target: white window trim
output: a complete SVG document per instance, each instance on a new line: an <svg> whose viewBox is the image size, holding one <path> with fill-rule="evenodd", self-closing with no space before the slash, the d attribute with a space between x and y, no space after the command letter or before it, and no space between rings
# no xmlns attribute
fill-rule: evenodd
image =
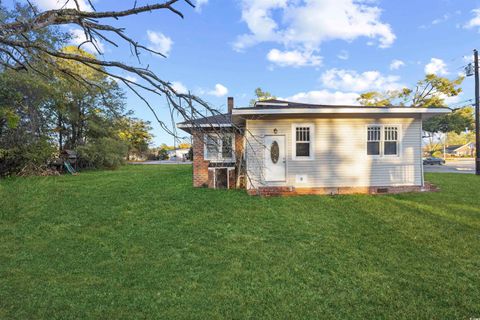
<svg viewBox="0 0 480 320"><path fill-rule="evenodd" d="M218 152L217 157L208 157L207 154L207 143L206 139L209 134L205 133L203 138L204 156L204 160L212 162L216 162L235 161L235 134L230 132L226 133L213 133L209 135L213 137L219 139L220 139L219 147L219 151ZM231 137L232 143L232 157L230 158L223 158L222 155L223 142L221 138L225 135L229 135Z"/></svg>
<svg viewBox="0 0 480 320"><path fill-rule="evenodd" d="M213 188L216 189L216 169L227 169L227 190L230 189L230 174L235 174L235 172L232 173L230 172L235 170L236 169L229 167L215 167L211 168L208 168L208 171L213 171Z"/></svg>
<svg viewBox="0 0 480 320"><path fill-rule="evenodd" d="M388 158L399 158L401 153L401 126L399 125L391 125L385 124L387 125L383 125L381 134L382 142L381 140L382 148L382 156ZM385 141L385 127L393 127L397 128L397 154L391 155L385 155L384 152L386 139Z"/></svg>
<svg viewBox="0 0 480 320"><path fill-rule="evenodd" d="M292 132L291 139L292 160L297 161L310 161L315 159L314 155L315 149L314 147L315 143L315 125L312 123L292 123L292 127L291 132ZM309 152L310 156L296 156L296 128L298 127L308 127L310 130L310 147Z"/></svg>
<svg viewBox="0 0 480 320"><path fill-rule="evenodd" d="M369 124L365 126L365 140L365 155L369 158L373 159L390 158L397 158L401 157L402 143L402 125L398 124ZM385 127L393 127L397 128L398 139L397 142L397 155L384 155L385 131ZM367 155L368 133L368 127L380 127L380 155Z"/></svg>

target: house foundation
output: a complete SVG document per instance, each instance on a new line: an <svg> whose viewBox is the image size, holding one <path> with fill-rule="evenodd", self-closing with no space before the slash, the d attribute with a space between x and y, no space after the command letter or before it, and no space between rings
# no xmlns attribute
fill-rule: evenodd
<svg viewBox="0 0 480 320"><path fill-rule="evenodd" d="M381 186L363 187L323 187L307 188L285 187L286 186L278 187L260 187L257 189L250 189L246 191L250 195L255 195L267 197L272 196L287 196L310 195L342 195L365 194L396 194L414 192L435 192L439 190L435 185L426 182L425 186L389 186L385 187Z"/></svg>

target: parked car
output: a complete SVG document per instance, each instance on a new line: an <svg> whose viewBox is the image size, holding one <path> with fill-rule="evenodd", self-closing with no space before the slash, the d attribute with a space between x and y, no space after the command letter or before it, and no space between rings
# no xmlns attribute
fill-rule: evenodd
<svg viewBox="0 0 480 320"><path fill-rule="evenodd" d="M433 157L423 158L423 165L441 165L445 164L445 160L440 158Z"/></svg>

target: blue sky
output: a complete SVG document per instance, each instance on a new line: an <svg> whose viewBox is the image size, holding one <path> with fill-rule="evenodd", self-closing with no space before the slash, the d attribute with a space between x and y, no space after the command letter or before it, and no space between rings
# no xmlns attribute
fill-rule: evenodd
<svg viewBox="0 0 480 320"><path fill-rule="evenodd" d="M169 55L166 59L146 53L142 54L142 66L148 66L164 79L173 83L179 88L187 88L220 109L225 109L227 96L234 96L237 106L247 106L256 87L261 87L280 97L299 101L330 104L343 103L354 103L358 93L370 90L387 90L412 85L429 71L451 78L456 77L471 55L474 48L480 48L480 1L464 0L361 0L200 0L201 6L194 10L183 2L175 6L185 14L184 20L165 10L125 18L117 22L126 28L126 33L147 45L158 49ZM137 117L151 121L154 126L155 145L162 143L173 144L173 139L159 128L147 106L128 92L128 107L134 110ZM125 45L118 48L103 44L106 59L116 59L136 65L137 61ZM463 84L464 94L451 101L452 105L463 105L466 100L473 98L473 78L467 78ZM113 3L127 7L134 1L126 0L118 1L96 0L97 10L112 9ZM168 119L169 115L163 98L151 96L151 101L163 119ZM56 6L56 0L35 0L39 6L45 9ZM139 0L139 4L155 2Z"/></svg>

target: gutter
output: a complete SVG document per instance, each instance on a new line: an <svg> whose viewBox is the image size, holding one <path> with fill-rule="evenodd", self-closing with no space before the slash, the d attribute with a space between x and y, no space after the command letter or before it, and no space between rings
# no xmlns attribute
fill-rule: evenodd
<svg viewBox="0 0 480 320"><path fill-rule="evenodd" d="M447 114L451 112L451 110L447 108L374 108L366 108L362 107L354 108L269 108L267 109L259 107L254 109L232 109L232 115L277 115L300 114L423 114L434 115Z"/></svg>

